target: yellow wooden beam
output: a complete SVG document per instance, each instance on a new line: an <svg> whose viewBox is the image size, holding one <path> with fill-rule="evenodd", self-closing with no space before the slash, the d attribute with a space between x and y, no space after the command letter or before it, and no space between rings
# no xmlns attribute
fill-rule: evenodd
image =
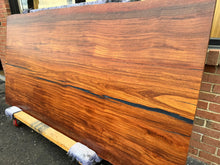
<svg viewBox="0 0 220 165"><path fill-rule="evenodd" d="M220 0L217 0L216 3L215 13L214 15L212 27L211 34L211 38L220 38Z"/></svg>
<svg viewBox="0 0 220 165"><path fill-rule="evenodd" d="M73 140L61 133L52 128L38 120L37 119L22 111L21 111L14 114L14 118L18 119L20 121L28 126L54 143L63 149L68 152L71 147L77 142Z"/></svg>

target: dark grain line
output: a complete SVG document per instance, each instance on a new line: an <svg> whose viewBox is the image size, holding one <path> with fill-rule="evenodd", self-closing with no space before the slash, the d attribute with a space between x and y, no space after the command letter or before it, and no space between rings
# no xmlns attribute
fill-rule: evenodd
<svg viewBox="0 0 220 165"><path fill-rule="evenodd" d="M176 132L164 130L162 130L170 133L172 133L183 136L187 137L191 137L191 136L183 134Z"/></svg>
<svg viewBox="0 0 220 165"><path fill-rule="evenodd" d="M144 105L134 103L119 99L111 97L104 95L105 98L107 98L118 101L125 104L135 107L143 109L150 111L151 111L167 115L172 117L183 121L190 124L193 124L193 120L186 118L174 113L166 111L162 109L156 108L148 107Z"/></svg>
<svg viewBox="0 0 220 165"><path fill-rule="evenodd" d="M4 64L11 66L22 69L34 72L34 71L31 70L27 68L20 66L7 63Z"/></svg>
<svg viewBox="0 0 220 165"><path fill-rule="evenodd" d="M42 80L59 85L63 87L71 87L82 91L97 97L102 99L106 99L109 100L109 99L123 103L127 105L134 106L132 107L140 108L146 110L155 112L159 113L172 117L176 119L181 120L187 123L192 124L193 124L193 120L189 119L174 113L166 111L162 109L158 108L154 108L139 104L134 103L127 101L112 97L105 95L99 95L94 93L89 90L78 87L71 85L64 85L60 83L46 79L39 77L35 77L38 79Z"/></svg>

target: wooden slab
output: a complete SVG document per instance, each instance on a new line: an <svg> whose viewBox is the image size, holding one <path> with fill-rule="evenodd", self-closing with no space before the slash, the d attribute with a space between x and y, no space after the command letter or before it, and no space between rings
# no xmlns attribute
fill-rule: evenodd
<svg viewBox="0 0 220 165"><path fill-rule="evenodd" d="M19 107L29 114L73 139L81 142L97 152L100 156L114 164L141 164L184 164L187 154L188 147L200 86L215 4L213 0L190 0L184 1L174 0L155 0L151 1L124 3L115 3L77 7L44 11L23 15L15 15L8 17L7 37L6 76L6 97L8 103Z"/></svg>

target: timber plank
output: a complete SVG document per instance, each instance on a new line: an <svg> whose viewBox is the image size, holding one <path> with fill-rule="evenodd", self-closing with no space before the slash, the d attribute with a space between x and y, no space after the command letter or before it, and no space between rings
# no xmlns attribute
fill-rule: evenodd
<svg viewBox="0 0 220 165"><path fill-rule="evenodd" d="M42 11L25 15L15 15L8 17L7 40L7 49L5 73L6 77L6 99L8 103L19 107L32 116L63 133L69 137L86 145L102 157L114 164L184 164L186 157L200 86L215 4L213 0L197 0L183 1L156 0L152 1L125 3L115 3Z"/></svg>
<svg viewBox="0 0 220 165"><path fill-rule="evenodd" d="M21 112L15 113L14 116L17 119L31 128L40 134L54 143L60 147L64 150L68 152L71 147L75 144L76 144L76 142L68 137L59 132L45 124L34 118L26 113L22 111Z"/></svg>

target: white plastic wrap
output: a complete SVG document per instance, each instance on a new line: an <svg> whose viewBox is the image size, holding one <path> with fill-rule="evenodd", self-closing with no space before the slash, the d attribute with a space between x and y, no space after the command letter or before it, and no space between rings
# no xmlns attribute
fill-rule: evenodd
<svg viewBox="0 0 220 165"><path fill-rule="evenodd" d="M78 161L83 165L91 165L95 163L97 163L101 161L101 157L100 159L97 154L92 150L90 149L86 146L78 142L72 146L68 152L68 155L74 158Z"/></svg>
<svg viewBox="0 0 220 165"><path fill-rule="evenodd" d="M11 118L12 120L13 118L13 114L18 112L23 110L21 110L21 109L15 106L11 106L13 107L10 107L6 109L5 110L5 114L6 116Z"/></svg>

